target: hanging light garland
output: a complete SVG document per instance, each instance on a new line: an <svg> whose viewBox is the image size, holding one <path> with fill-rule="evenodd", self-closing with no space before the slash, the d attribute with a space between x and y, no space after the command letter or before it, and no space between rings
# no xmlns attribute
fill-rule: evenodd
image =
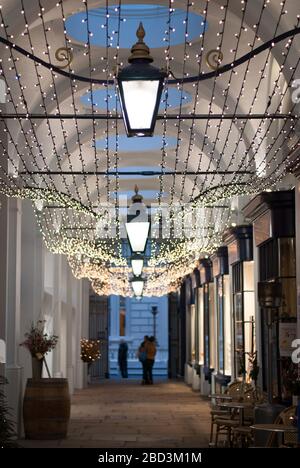
<svg viewBox="0 0 300 468"><path fill-rule="evenodd" d="M151 240L151 254L144 269L145 276L144 295L161 295L176 289L182 277L194 267L201 251L210 254L221 242L222 232L231 222L230 208L219 209L218 205L230 206L229 200L234 196L254 194L265 189L275 190L284 177L289 159L289 148L300 144L296 129L297 105L290 102L290 90L299 70L299 53L295 59L294 53L297 48L294 43L299 23L289 12L290 0L284 0L277 6L277 17L270 26L270 34L274 39L257 58L253 58L257 47L263 46L262 35L268 14L275 11L274 2L266 2L254 13L255 23L249 27L248 20L251 2L242 2L233 16L231 9L232 0L226 0L220 7L207 0L201 10L198 4L187 1L184 20L184 40L181 46L172 46L173 19L178 7L175 0L169 0L167 24L164 37L164 57L168 76L172 69L179 79L169 78L163 97L163 120L155 128L162 139L155 222L159 227L161 222L169 236L163 237L159 234ZM122 127L114 117L118 107L118 97L112 86L115 74L114 66L122 67L123 54L120 50L120 24L125 20L120 0L115 7L118 27L111 33L108 1L105 2L103 23L98 26L105 30L106 43L101 58L91 43L92 33L87 0L79 3L84 14L87 33L85 44L78 44L68 37L66 23L70 11L65 2L59 0L54 8L56 19L54 26L48 22L46 3L38 0L34 14L35 28L31 27L33 17L24 0L20 0L19 23L23 23L22 48L52 66L58 45L72 52L73 58L63 70L29 60L18 52L20 42L4 12L0 8L1 36L7 45L0 63L0 74L6 86L7 110L16 116L15 120L1 119L8 142L0 139L0 192L8 196L32 200L36 218L47 247L53 252L67 255L74 275L91 279L95 291L105 295L117 291L123 295L132 295L129 259L124 255L119 203L121 155L119 145L119 137ZM196 39L189 38L189 19L192 12L201 13L204 25L210 21L209 34L205 28ZM92 118L88 128L80 118L79 97L84 91L89 93ZM223 54L223 60L218 69L207 74L203 57L213 48ZM98 109L94 97L95 88L105 87L106 96L106 113L111 120L97 120ZM235 118L228 122L225 118L227 113L241 114L244 107L249 115L260 111L263 118L254 120ZM175 85L179 95L179 106L173 110L169 104L168 90ZM182 116L185 106L184 92L192 96L189 124ZM286 37L282 47L276 45L279 31L287 29L287 23L294 34ZM204 105L208 110L208 117L204 125L193 117ZM162 220L162 211L165 207L164 194L168 194L169 219ZM292 117L276 121L266 117L270 114L286 113ZM203 96L201 82L210 77L210 92ZM176 135L177 145L170 150L167 141L169 134ZM71 121L64 120L63 113L68 105L74 116ZM38 108L46 116L38 123L32 116ZM100 137L105 139L105 150L97 150L97 141ZM85 83L80 78L79 67L88 70ZM115 99L115 111L108 107L112 92ZM264 82L271 77L267 100ZM202 224L193 223L198 213L202 213ZM181 225L189 232L188 236L180 236ZM216 121L209 118L217 112L222 116ZM166 167L173 169L175 173L166 177ZM112 168L116 173L114 180L108 175ZM38 99L31 99L33 86ZM178 117L175 122L168 117L175 113ZM195 70L199 79L191 81ZM112 135L115 139L115 146L110 145ZM231 48L225 49L225 38ZM245 54L246 43L251 52ZM200 178L199 171L207 172ZM17 117L25 112L26 118ZM228 65L240 63L239 67ZM96 175L101 171L107 175Z"/></svg>

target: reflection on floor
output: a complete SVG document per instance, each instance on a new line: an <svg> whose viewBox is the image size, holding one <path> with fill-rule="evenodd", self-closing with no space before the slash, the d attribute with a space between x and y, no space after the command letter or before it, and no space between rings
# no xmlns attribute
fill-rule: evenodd
<svg viewBox="0 0 300 468"><path fill-rule="evenodd" d="M193 391L182 382L166 381L157 382L152 386L142 386L139 381L130 379L120 381L108 380L98 385L93 385L86 389L76 392L72 400L71 419L67 439L56 441L43 441L23 440L19 443L24 447L84 447L111 448L115 447L166 448L208 447L210 416L208 402L200 397L199 393Z"/></svg>

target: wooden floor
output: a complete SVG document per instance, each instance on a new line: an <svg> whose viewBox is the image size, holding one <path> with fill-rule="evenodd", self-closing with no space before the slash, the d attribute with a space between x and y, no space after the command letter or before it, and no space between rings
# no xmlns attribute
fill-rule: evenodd
<svg viewBox="0 0 300 468"><path fill-rule="evenodd" d="M122 448L128 447L151 448L186 448L190 447L199 448L207 447L210 427L209 405L207 401L202 399L198 392L194 392L183 382L166 381L158 382L151 386L142 386L139 381L130 379L121 381L107 380L100 384L76 392L72 399L71 417L67 439L54 441L37 441L21 440L20 445L24 447L86 447L109 448L117 447Z"/></svg>

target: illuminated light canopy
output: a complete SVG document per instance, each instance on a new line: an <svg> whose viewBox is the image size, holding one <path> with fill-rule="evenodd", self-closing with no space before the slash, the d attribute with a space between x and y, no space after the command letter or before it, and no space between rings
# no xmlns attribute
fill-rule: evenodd
<svg viewBox="0 0 300 468"><path fill-rule="evenodd" d="M164 226L172 235L160 236L160 219L151 226L158 226L147 243L148 264L144 266L143 275L147 275L142 296L162 295L176 290L180 285L180 279L192 271L200 252L211 253L222 243L222 231L238 221L228 207L232 198L278 189L285 180L291 149L299 146L296 94L293 83L299 75L299 67L296 38L300 31L298 17L297 28L276 37L279 21L284 30L294 22L294 11L282 16L281 7L273 5L274 20L270 26L270 40L257 52L258 38L253 29L244 27L244 2L240 3L234 16L228 4L217 10L207 38L207 9L203 10L202 27L192 28L194 5L187 0L185 10L179 10L173 1L172 8L167 10L160 32L155 28L162 16L156 14L144 15L145 4L133 15L125 14L123 4L102 8L102 16L93 14L84 0L81 13L65 17L63 2L58 2L54 12L55 32L48 28L47 9L25 5L22 11L14 10L15 24L22 24L25 37L23 53L10 39L19 37L7 20L6 8L0 9L0 16L3 29L0 40L5 41L7 59L0 64L1 77L5 80L9 117L1 120L7 137L0 140L1 158L0 192L8 196L32 200L36 219L47 248L53 252L67 255L77 277L88 277L98 294L133 296L130 280L132 274L123 240L122 211L118 202L129 189L127 179L144 178L143 194L147 200L155 197L162 208L179 205L181 216L176 207ZM159 132L151 138L127 138L118 122L120 111L114 85L114 71L122 62L134 40L136 27L141 17L147 32L147 43L150 48L162 47L161 59L175 79L168 79L161 98ZM54 53L41 63L42 51L53 50L52 38L55 33L59 44L68 44L86 76L77 75L72 63L63 65ZM206 46L211 40L224 50L224 64L217 61L218 71L208 64ZM90 100L90 116L77 111L80 83L88 83L89 89L84 88ZM160 169L161 173L156 180L148 175L124 175L121 171L148 170L146 166L133 168L144 163L156 165L148 171ZM207 208L193 228L190 206ZM185 87L189 83L195 83L187 88L191 94L190 107L183 110ZM281 61L273 60L270 67L269 54L259 55L266 50L278 53ZM206 127L195 117L200 109L205 113ZM37 125L34 112L39 106L42 120ZM31 24L32 15L40 18L38 29ZM75 16L79 21L74 25L73 33L67 29ZM66 85L55 87L63 72ZM142 148L125 148L125 139L132 146L142 144ZM98 45L112 52L105 54L93 47ZM82 125L80 118L91 119L92 125ZM237 117L246 101L248 112ZM169 105L176 90L177 106ZM155 156L145 153L154 149L150 145L158 146ZM260 19L254 27L257 32L263 27ZM226 34L226 48L218 41ZM246 42L252 51L243 56ZM267 11L263 2L258 17ZM288 39L280 49L278 44L283 38ZM108 204L111 215L108 219L105 213ZM178 107L178 112L168 112L171 107ZM203 178L196 172L209 171ZM175 145L169 144L176 133ZM84 42L84 47L77 47L78 41ZM73 119L64 119L65 111ZM171 170L182 175L170 176ZM80 31L85 35L80 38L75 34ZM36 43L36 33L43 41ZM239 68L246 61L250 67ZM265 82L269 85L267 101ZM214 104L210 96L214 88ZM36 62L33 53L38 48ZM262 118L252 118L257 112ZM136 151L140 154L120 154ZM106 207L97 210L98 203ZM232 26L227 32L228 20ZM103 43L98 41L100 33Z"/></svg>
<svg viewBox="0 0 300 468"><path fill-rule="evenodd" d="M134 276L138 277L139 276L141 275L143 268L144 262L143 258L135 257L134 256L131 260L131 265Z"/></svg>
<svg viewBox="0 0 300 468"><path fill-rule="evenodd" d="M125 227L132 252L141 253L145 251L148 236L150 227L150 222L148 221L148 217L147 210L145 206L142 202L143 198L138 192L138 188L136 185L135 190L135 194L132 198L133 205L128 209L135 214L131 215L127 218L132 218L130 221L125 223Z"/></svg>
<svg viewBox="0 0 300 468"><path fill-rule="evenodd" d="M163 84L167 74L159 69L149 64L154 60L150 55L148 46L143 41L145 33L142 23L140 23L137 33L138 41L131 49L131 55L128 59L129 65L120 71L117 78L119 94L126 132L128 136L152 136L154 131L155 123L163 88Z"/></svg>
<svg viewBox="0 0 300 468"><path fill-rule="evenodd" d="M132 280L131 283L134 294L137 297L141 297L143 292L144 286L144 281L142 277L137 277Z"/></svg>

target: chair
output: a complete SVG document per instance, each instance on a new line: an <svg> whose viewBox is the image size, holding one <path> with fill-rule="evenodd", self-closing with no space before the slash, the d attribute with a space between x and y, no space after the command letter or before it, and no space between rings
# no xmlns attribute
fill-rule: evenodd
<svg viewBox="0 0 300 468"><path fill-rule="evenodd" d="M294 424L296 413L296 406L291 406L285 409L275 418L274 424L281 424L289 426ZM284 448L293 446L297 446L297 433L283 433L283 441L281 445L279 445L280 448ZM273 447L277 438L277 433L271 433L269 437L267 442L266 447Z"/></svg>
<svg viewBox="0 0 300 468"><path fill-rule="evenodd" d="M254 437L253 431L250 426L244 425L246 426L238 426L232 429L232 444L234 447L238 447L247 448L253 443Z"/></svg>
<svg viewBox="0 0 300 468"><path fill-rule="evenodd" d="M254 421L254 408L255 404L263 403L265 401L265 397L263 393L259 387L252 388L248 390L247 389L244 395L244 401L250 403L254 406L244 410L244 421L245 425L241 426L234 427L232 431L232 444L237 447L249 447L253 443L254 437L254 432L250 426Z"/></svg>
<svg viewBox="0 0 300 468"><path fill-rule="evenodd" d="M215 407L211 411L211 424L210 439L209 446L218 446L219 435L223 434L227 436L227 440L230 444L231 438L231 432L233 428L239 425L236 412L232 412L229 410L222 410L219 406L217 401ZM240 381L235 381L229 384L224 394L232 397L232 401L243 401L245 397L253 391L251 385ZM216 425L216 430L215 441L213 444L214 428ZM221 395L218 399L218 401L222 400Z"/></svg>

